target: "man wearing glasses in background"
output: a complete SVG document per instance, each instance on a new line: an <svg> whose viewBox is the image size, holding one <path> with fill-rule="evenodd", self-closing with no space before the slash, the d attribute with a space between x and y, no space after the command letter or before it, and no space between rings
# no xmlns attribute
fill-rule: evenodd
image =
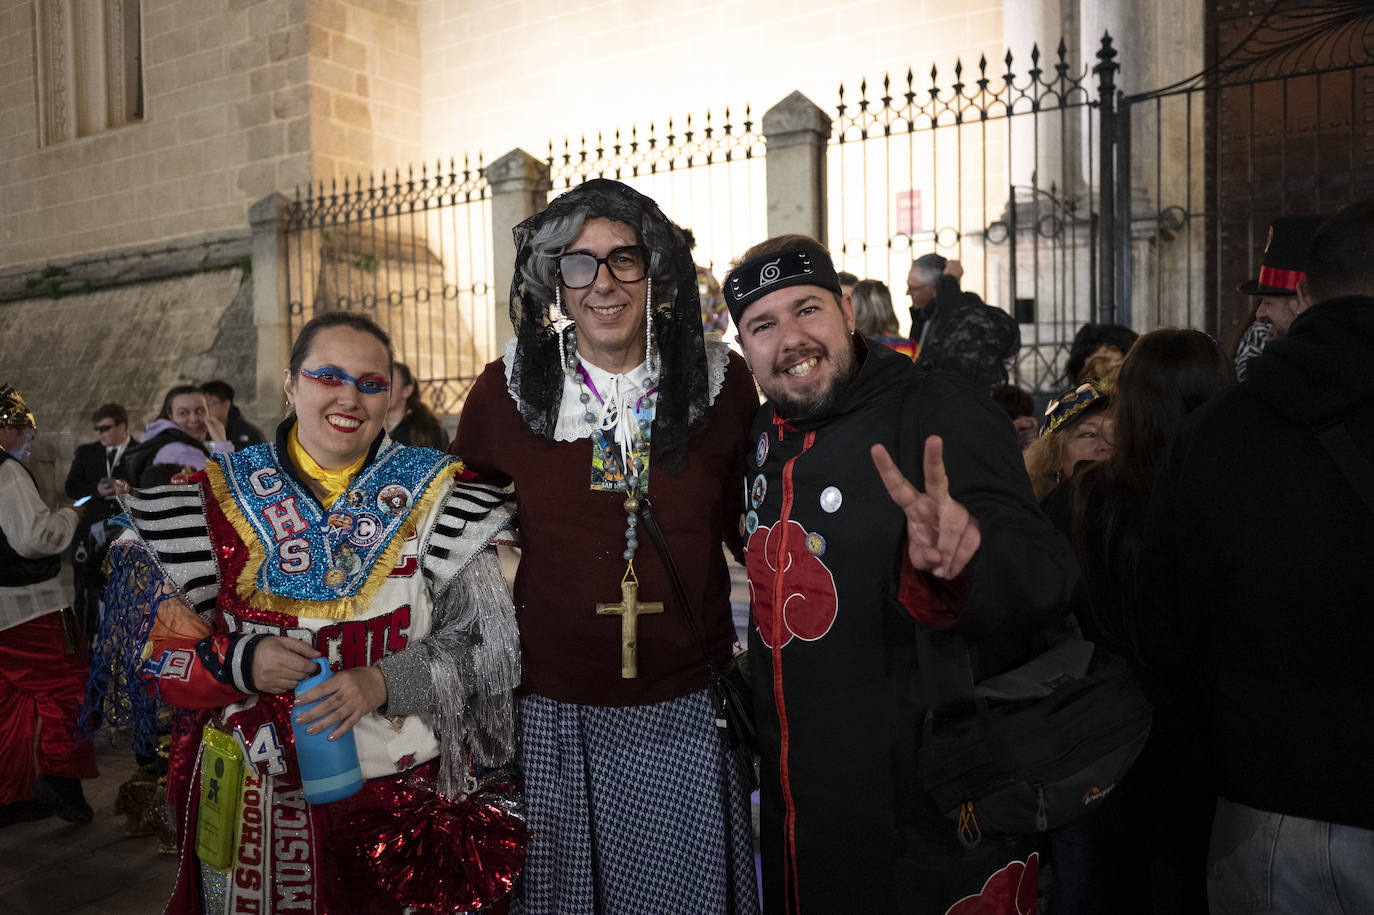
<svg viewBox="0 0 1374 915"><path fill-rule="evenodd" d="M118 403L107 403L97 408L90 416L98 441L77 446L65 484L66 495L73 500L89 496L83 520L73 541L71 558L74 571L75 595L74 608L86 634L93 639L99 621L98 604L102 585L100 567L107 546L106 521L119 512L114 480L123 478L122 464L125 453L132 440L128 430L126 409Z"/></svg>

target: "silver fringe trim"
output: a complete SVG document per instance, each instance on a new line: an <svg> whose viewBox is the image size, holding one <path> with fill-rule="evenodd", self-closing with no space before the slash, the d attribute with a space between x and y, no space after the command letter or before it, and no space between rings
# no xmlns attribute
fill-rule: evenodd
<svg viewBox="0 0 1374 915"><path fill-rule="evenodd" d="M508 763L514 756L514 714L512 692L520 681L520 650L513 603L494 548L482 549L435 601L436 626L431 635L414 646L425 652L433 688L435 729L440 738L439 792L455 798L471 786L475 763L490 768Z"/></svg>

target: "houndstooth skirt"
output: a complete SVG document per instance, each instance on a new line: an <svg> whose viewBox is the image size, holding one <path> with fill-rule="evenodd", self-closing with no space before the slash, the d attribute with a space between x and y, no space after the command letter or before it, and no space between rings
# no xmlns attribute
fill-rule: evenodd
<svg viewBox="0 0 1374 915"><path fill-rule="evenodd" d="M524 872L515 894L512 915L702 915L753 915L759 911L749 802L735 767L721 746L705 691L654 705L622 707L579 706L532 695L520 699L519 756L523 770L531 840Z"/></svg>

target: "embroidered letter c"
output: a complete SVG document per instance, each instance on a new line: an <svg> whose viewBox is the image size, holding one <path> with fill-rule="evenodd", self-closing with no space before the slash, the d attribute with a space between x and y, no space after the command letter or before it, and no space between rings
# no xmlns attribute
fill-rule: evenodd
<svg viewBox="0 0 1374 915"><path fill-rule="evenodd" d="M278 470L274 468L263 468L252 472L249 476L249 481L253 492L260 497L267 497L279 492L284 485L278 477Z"/></svg>

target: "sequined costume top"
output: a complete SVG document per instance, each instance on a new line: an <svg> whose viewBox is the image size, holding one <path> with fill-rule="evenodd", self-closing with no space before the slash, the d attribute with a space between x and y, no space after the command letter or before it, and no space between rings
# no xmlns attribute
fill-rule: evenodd
<svg viewBox="0 0 1374 915"><path fill-rule="evenodd" d="M148 489L124 499L130 529L112 551L111 597L140 631L105 641L124 644L127 661L164 702L180 708L207 710L197 717L234 736L249 766L248 777L288 799L300 786L290 728L293 695L257 693L251 675L253 653L264 638L275 635L301 639L329 658L335 671L376 664L386 680L387 702L353 728L364 779L399 776L436 758L439 792L459 797L477 767L505 764L514 752L511 691L519 680L518 642L510 599L490 540L510 523L509 491L473 482L459 461L434 450L399 446L380 436L360 474L330 508L323 507L291 464L280 431L277 442L214 458L189 484ZM198 741L175 747L168 796L181 819L183 852L192 843ZM259 883L264 894L276 879L267 860ZM129 574L151 561L160 575ZM203 895L182 885L177 894L188 899ZM271 899L262 895L262 911L273 911ZM201 872L202 889L214 882Z"/></svg>

